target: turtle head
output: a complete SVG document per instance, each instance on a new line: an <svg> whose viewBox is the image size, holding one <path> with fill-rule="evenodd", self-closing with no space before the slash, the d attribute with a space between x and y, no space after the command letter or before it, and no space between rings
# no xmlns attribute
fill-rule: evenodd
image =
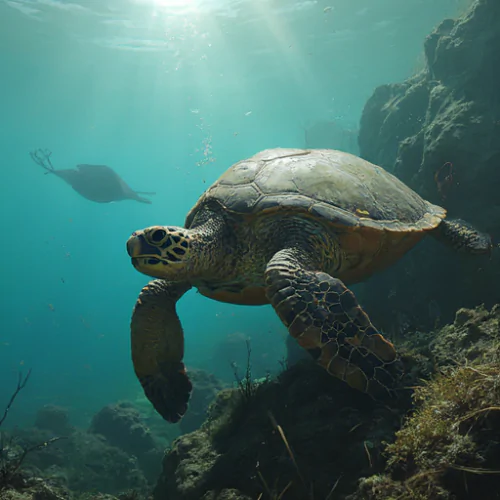
<svg viewBox="0 0 500 500"><path fill-rule="evenodd" d="M190 254L192 239L188 230L179 227L169 226L153 226L134 232L127 241L127 250L133 265L138 271L149 276L170 281L179 281L187 279L190 269Z"/></svg>

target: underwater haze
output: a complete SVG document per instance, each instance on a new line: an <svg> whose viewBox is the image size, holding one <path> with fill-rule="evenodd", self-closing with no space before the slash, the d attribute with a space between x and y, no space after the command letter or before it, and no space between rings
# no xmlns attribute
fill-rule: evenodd
<svg viewBox="0 0 500 500"><path fill-rule="evenodd" d="M37 409L49 403L69 408L74 422L83 424L102 406L120 399L135 399L141 391L133 371L130 353L129 324L131 312L140 289L149 279L133 269L124 244L134 230L156 224L183 225L185 216L201 194L233 163L268 147L308 147L306 129L316 123L334 123L342 129L356 131L364 105L377 85L404 80L421 68L423 39L443 18L456 17L468 2L453 0L0 0L0 91L2 242L0 249L0 402L7 401L21 372L33 369L29 384L12 409L9 424L31 423ZM244 307L217 303L190 291L177 307L186 333L186 365L230 378L230 357L240 349L240 364L246 355L244 338L251 338L253 363L258 377L277 369L285 351L286 330L270 307ZM37 148L49 148L55 169L73 168L78 164L110 165L135 191L155 191L151 205L128 200L103 205L84 199L60 179L48 174L30 158L29 152ZM339 142L322 146L347 149Z"/></svg>

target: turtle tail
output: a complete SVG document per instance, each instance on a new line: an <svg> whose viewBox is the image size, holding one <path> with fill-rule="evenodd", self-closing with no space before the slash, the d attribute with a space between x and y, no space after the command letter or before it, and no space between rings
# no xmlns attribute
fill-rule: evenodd
<svg viewBox="0 0 500 500"><path fill-rule="evenodd" d="M490 255L494 246L491 237L486 233L481 232L469 223L460 219L445 219L439 225L431 234L437 239L448 246L452 247L456 251L463 254L480 255Z"/></svg>

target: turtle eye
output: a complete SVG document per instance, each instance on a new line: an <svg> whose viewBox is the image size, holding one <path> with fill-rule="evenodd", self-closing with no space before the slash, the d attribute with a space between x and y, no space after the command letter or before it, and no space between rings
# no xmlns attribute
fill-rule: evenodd
<svg viewBox="0 0 500 500"><path fill-rule="evenodd" d="M151 235L150 238L153 243L160 243L163 241L167 234L165 230L161 229L157 229L159 230L155 230Z"/></svg>

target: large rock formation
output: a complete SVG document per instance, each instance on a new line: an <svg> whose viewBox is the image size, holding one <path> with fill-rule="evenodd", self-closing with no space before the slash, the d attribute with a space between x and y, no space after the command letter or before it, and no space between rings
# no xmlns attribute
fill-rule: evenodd
<svg viewBox="0 0 500 500"><path fill-rule="evenodd" d="M359 140L361 156L391 171L427 199L446 208L450 216L466 219L492 235L497 242L500 238L500 2L496 0L477 0L460 19L443 21L425 41L426 69L402 83L380 86L367 102L362 116ZM434 326L436 321L449 321L457 308L485 303L489 306L499 300L500 257L497 248L491 259L460 256L432 241L425 241L393 268L373 278L363 286L363 301L375 323L387 329L404 330L405 326Z"/></svg>
<svg viewBox="0 0 500 500"><path fill-rule="evenodd" d="M308 492L314 487L315 498L325 498L334 487L341 495L353 491L360 476L383 470L383 442L390 440L399 424L401 413L378 404L325 372L312 361L297 364L284 372L275 380L266 381L255 385L253 381L237 389L224 389L211 407L207 422L195 432L183 435L174 442L163 462L163 471L154 493L154 500L190 500L278 498L286 490L282 498L290 500L302 500L308 497ZM218 496L223 491L225 496Z"/></svg>
<svg viewBox="0 0 500 500"><path fill-rule="evenodd" d="M441 498L449 500L461 498L495 498L500 486L500 415L498 404L500 392L500 304L489 311L482 307L473 310L461 309L456 314L454 322L433 333L420 333L409 337L403 352L407 376L401 383L400 397L387 406L351 389L311 362L299 363L286 370L276 379L238 389L224 389L210 408L208 420L195 432L183 435L175 441L163 460L163 471L154 492L153 500L246 500L262 498L282 498L286 500L303 500L309 498L348 498L352 500L385 500L389 498ZM435 371L431 381L417 388L415 399L404 398L408 390Z"/></svg>

